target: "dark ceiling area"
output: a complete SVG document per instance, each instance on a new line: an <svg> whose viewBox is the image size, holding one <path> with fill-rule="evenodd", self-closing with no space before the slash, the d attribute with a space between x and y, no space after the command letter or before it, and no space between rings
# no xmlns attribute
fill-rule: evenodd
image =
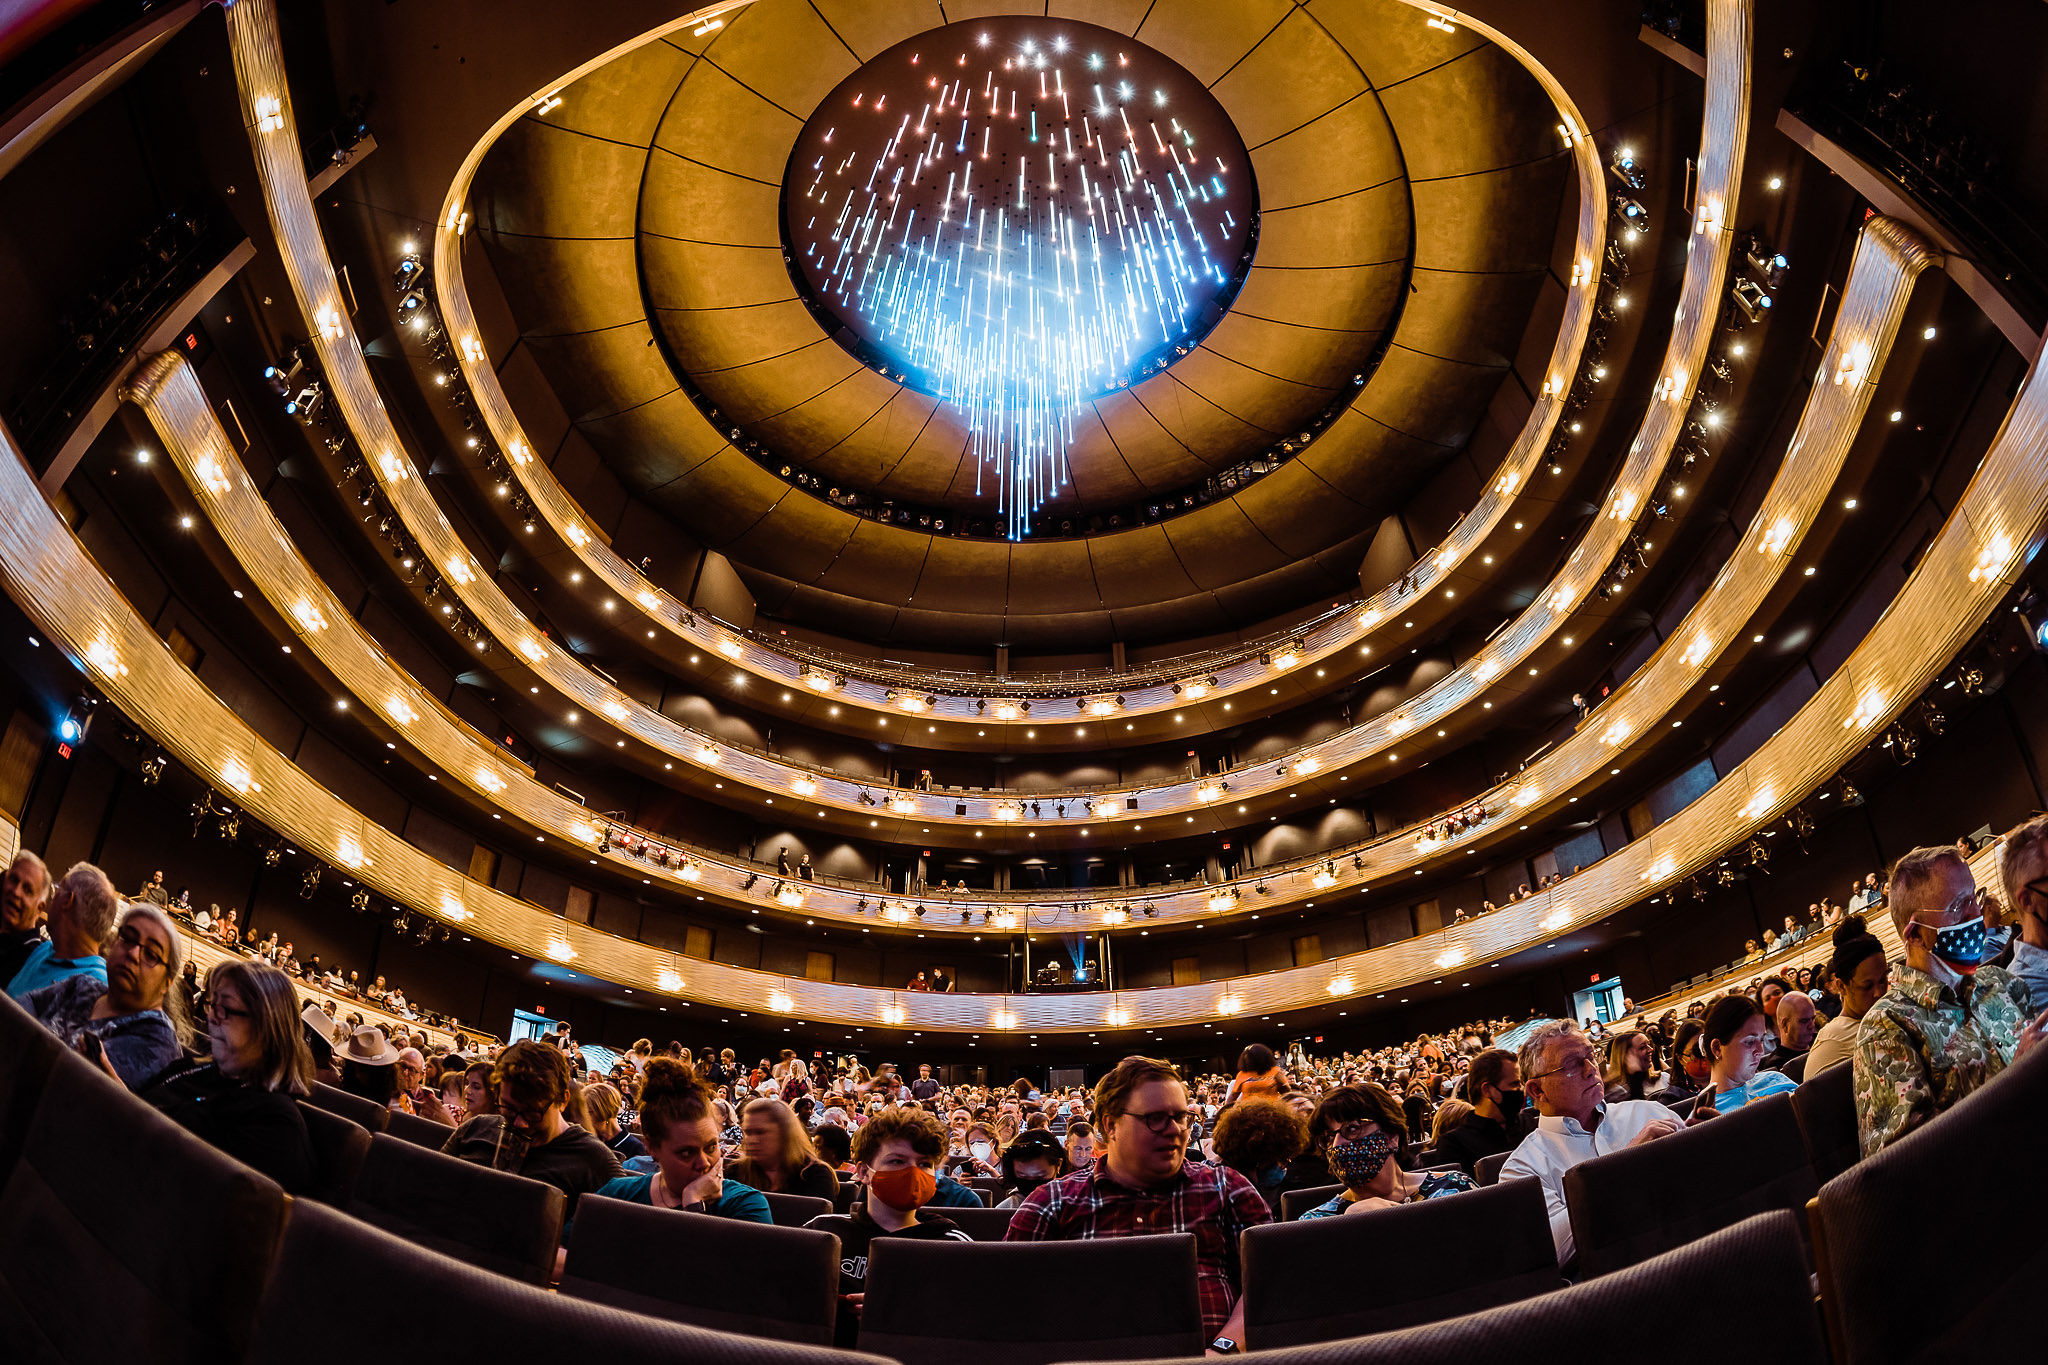
<svg viewBox="0 0 2048 1365"><path fill-rule="evenodd" d="M564 89L560 106L517 121L487 157L474 197L480 238L530 354L572 425L628 493L731 562L767 617L879 645L1091 647L1182 640L1228 632L1357 590L1360 564L1378 526L1467 444L1529 329L1571 197L1551 102L1513 57L1469 32L1443 33L1396 0L1343 7L1104 6L1088 16L1183 69L1224 109L1249 150L1259 197L1258 247L1233 305L1201 342L1163 371L1075 409L1068 485L1048 503L1050 534L1016 543L939 532L993 510L960 411L869 367L822 328L787 262L779 212L794 143L821 101L881 51L946 21L938 6L902 5L855 25L833 6L761 0L706 40L651 41ZM1285 442L1299 447L1223 495L1148 511ZM876 502L907 509L903 521L875 515ZM866 511L839 505L858 489Z"/></svg>

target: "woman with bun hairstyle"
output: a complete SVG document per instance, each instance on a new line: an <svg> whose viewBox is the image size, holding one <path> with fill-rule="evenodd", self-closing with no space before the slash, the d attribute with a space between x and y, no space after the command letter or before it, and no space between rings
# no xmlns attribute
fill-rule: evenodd
<svg viewBox="0 0 2048 1365"><path fill-rule="evenodd" d="M1758 1071L1759 1062L1772 1050L1772 1031L1760 1003L1746 995L1730 995L1713 1003L1692 1046L1711 1063L1710 1078L1694 1107L1696 1117L1710 1106L1714 1113L1727 1113L1763 1098L1796 1088L1797 1083L1780 1071Z"/></svg>
<svg viewBox="0 0 2048 1365"><path fill-rule="evenodd" d="M646 1065L638 1109L642 1138L657 1170L651 1174L621 1176L599 1186L595 1194L668 1209L677 1209L766 1224L773 1222L767 1199L753 1187L725 1177L718 1116L713 1095L686 1064L665 1056L654 1056Z"/></svg>
<svg viewBox="0 0 2048 1365"><path fill-rule="evenodd" d="M1851 1060L1862 1017L1889 989L1890 967L1884 946L1868 930L1863 916L1851 915L1837 926L1832 935L1833 949L1826 969L1842 1002L1841 1015L1828 1021L1818 1032L1806 1064L1805 1074L1808 1079L1829 1067Z"/></svg>

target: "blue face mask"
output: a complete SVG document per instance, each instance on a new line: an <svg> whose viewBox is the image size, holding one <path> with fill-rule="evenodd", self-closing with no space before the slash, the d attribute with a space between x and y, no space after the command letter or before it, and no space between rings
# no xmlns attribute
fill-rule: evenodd
<svg viewBox="0 0 2048 1365"><path fill-rule="evenodd" d="M1912 923L1933 931L1933 953L1952 969L1966 974L1973 973L1986 958L1987 931L1984 919L1980 916L1952 926L1936 927L1915 919Z"/></svg>

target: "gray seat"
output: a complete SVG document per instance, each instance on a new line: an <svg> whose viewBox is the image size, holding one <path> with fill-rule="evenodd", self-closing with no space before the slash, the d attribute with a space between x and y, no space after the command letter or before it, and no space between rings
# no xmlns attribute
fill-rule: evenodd
<svg viewBox="0 0 2048 1365"><path fill-rule="evenodd" d="M1605 1154L1568 1169L1563 1182L1580 1274L1589 1277L1624 1268L1762 1212L1777 1209L1800 1213L1818 1188L1788 1095L1780 1094L1655 1141Z"/></svg>
<svg viewBox="0 0 2048 1365"><path fill-rule="evenodd" d="M349 1211L373 1225L418 1244L513 1278L544 1285L551 1275L564 1214L565 1196L555 1186L444 1155L378 1132L373 1135Z"/></svg>
<svg viewBox="0 0 2048 1365"><path fill-rule="evenodd" d="M56 1052L14 1164L0 1188L0 1360L88 1362L240 1361L290 1202L278 1185L183 1130L73 1052Z"/></svg>
<svg viewBox="0 0 2048 1365"><path fill-rule="evenodd" d="M776 1225L789 1228L802 1228L814 1218L835 1212L832 1200L810 1196L762 1191L763 1195L768 1202L772 1219Z"/></svg>
<svg viewBox="0 0 2048 1365"><path fill-rule="evenodd" d="M1015 1209L954 1207L931 1209L932 1214L943 1217L952 1222L976 1242L1001 1242L1015 1213Z"/></svg>
<svg viewBox="0 0 2048 1365"><path fill-rule="evenodd" d="M833 1233L775 1226L665 1209L594 1195L579 1199L559 1292L630 1311L725 1331L819 1345L831 1345L838 1302L840 1246Z"/></svg>
<svg viewBox="0 0 2048 1365"><path fill-rule="evenodd" d="M1326 1202L1343 1191L1343 1184L1330 1184L1282 1192L1281 1222L1292 1222L1298 1220L1302 1214Z"/></svg>
<svg viewBox="0 0 2048 1365"><path fill-rule="evenodd" d="M1580 1360L1614 1335L1617 1324L1662 1322L1672 1303L1740 1303L1744 1338L1766 1343L1786 1360L1817 1361L1826 1359L1794 1215L1777 1211L1757 1216L1635 1266L1552 1293L1436 1323L1333 1342L1257 1353L1260 1365L1462 1365L1497 1360L1543 1362ZM1677 1362L1711 1362L1725 1357L1725 1346L1694 1334L1665 1343L1657 1357ZM1353 1288L1353 1278L1334 1267L1324 1278L1334 1291ZM2014 1314L2014 1328L2025 1329L2025 1315Z"/></svg>
<svg viewBox="0 0 2048 1365"><path fill-rule="evenodd" d="M1851 1167L1821 1187L1813 1208L1815 1249L1836 1361L1843 1365L1876 1365L1912 1361L1997 1361L2039 1358L2040 1326L2026 1306L2048 1275L2048 1246L2040 1235L2048 1214L2048 1183L2038 1171L2042 1115L2048 1112L2048 1048L2037 1048L1948 1112ZM1930 1275L1939 1275L1939 1289L1930 1290ZM1814 1085L1845 1065L1815 1077Z"/></svg>
<svg viewBox="0 0 2048 1365"><path fill-rule="evenodd" d="M348 1118L374 1134L386 1131L391 1111L385 1106L343 1090L315 1081L311 1094L304 1102Z"/></svg>
<svg viewBox="0 0 2048 1365"><path fill-rule="evenodd" d="M1387 1209L1310 1221L1269 1224L1247 1229L1240 1239L1247 1347L1259 1351L1332 1340L1441 1320L1562 1288L1543 1190L1535 1180L1513 1182ZM1340 1285L1331 1280L1333 1266L1344 1267Z"/></svg>
<svg viewBox="0 0 2048 1365"><path fill-rule="evenodd" d="M442 1150L454 1130L451 1126L438 1123L418 1116L389 1110L384 1131L394 1137L438 1152Z"/></svg>
<svg viewBox="0 0 2048 1365"><path fill-rule="evenodd" d="M347 1208L353 1198L356 1183L370 1147L371 1133L360 1125L336 1113L302 1101L298 1107L306 1126L314 1162L314 1180L306 1195L338 1208Z"/></svg>
<svg viewBox="0 0 2048 1365"><path fill-rule="evenodd" d="M1853 1062L1845 1062L1829 1068L1802 1082L1792 1095L1794 1112L1817 1180L1824 1184L1852 1166L1861 1154L1853 1092Z"/></svg>
<svg viewBox="0 0 2048 1365"><path fill-rule="evenodd" d="M1498 1183L1502 1167L1513 1153L1511 1149L1507 1152L1496 1153L1480 1158L1474 1165L1474 1181L1481 1186L1491 1186Z"/></svg>
<svg viewBox="0 0 2048 1365"><path fill-rule="evenodd" d="M65 1049L58 1039L13 1000L0 991L0 1179L13 1167L57 1054Z"/></svg>
<svg viewBox="0 0 2048 1365"><path fill-rule="evenodd" d="M698 1328L545 1292L422 1248L314 1203L296 1205L257 1318L254 1341L243 1365L303 1365L310 1355L340 1359L422 1358L435 1354L430 1339L423 1338L419 1294L426 1293L447 1322L462 1324L464 1357L575 1361L596 1360L615 1365L881 1365L871 1357L820 1347L781 1343ZM370 1286L337 1302L337 1288L353 1284Z"/></svg>
<svg viewBox="0 0 2048 1365"><path fill-rule="evenodd" d="M1200 1355L1205 1343L1196 1286L1196 1246L1193 1234L1179 1234L1067 1241L977 1243L881 1238L870 1249L859 1342L862 1349L895 1358L904 1365L1049 1365L1053 1362ZM1020 1291L1052 1311L1018 1312ZM1132 1292L1104 1292L1115 1285Z"/></svg>

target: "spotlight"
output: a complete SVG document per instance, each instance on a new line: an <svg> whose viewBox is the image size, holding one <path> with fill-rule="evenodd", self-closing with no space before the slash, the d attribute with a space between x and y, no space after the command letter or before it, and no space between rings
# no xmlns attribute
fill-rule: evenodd
<svg viewBox="0 0 2048 1365"><path fill-rule="evenodd" d="M299 895L303 899L311 899L317 890L321 880L323 868L317 865L302 873Z"/></svg>
<svg viewBox="0 0 2048 1365"><path fill-rule="evenodd" d="M1629 227L1639 232L1647 231L1651 220L1647 210L1637 201L1625 195L1617 194L1612 197L1612 211Z"/></svg>
<svg viewBox="0 0 2048 1365"><path fill-rule="evenodd" d="M141 779L145 785L155 786L161 778L166 766L166 757L159 754L142 761L140 768Z"/></svg>
<svg viewBox="0 0 2048 1365"><path fill-rule="evenodd" d="M265 866L274 867L280 864L284 850L284 846L281 840L274 840L264 849L263 858Z"/></svg>
<svg viewBox="0 0 2048 1365"><path fill-rule="evenodd" d="M1608 163L1608 171L1631 189L1641 191L1646 185L1646 177L1639 162L1634 157L1631 149L1619 148Z"/></svg>
<svg viewBox="0 0 2048 1365"><path fill-rule="evenodd" d="M1754 280L1745 278L1736 283L1732 291L1733 301L1748 322L1758 322L1767 316L1772 304L1771 296Z"/></svg>
<svg viewBox="0 0 2048 1365"><path fill-rule="evenodd" d="M367 890L358 890L350 898L350 905L353 911L358 914L367 914L370 909L370 896Z"/></svg>

